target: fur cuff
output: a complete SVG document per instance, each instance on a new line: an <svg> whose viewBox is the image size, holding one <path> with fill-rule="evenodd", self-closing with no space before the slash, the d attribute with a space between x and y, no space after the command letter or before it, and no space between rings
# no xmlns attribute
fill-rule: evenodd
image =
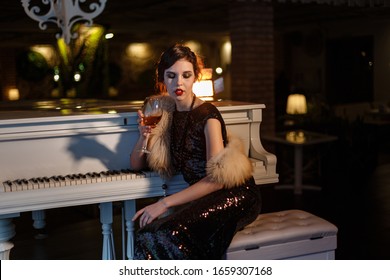
<svg viewBox="0 0 390 280"><path fill-rule="evenodd" d="M244 146L241 140L236 136L229 134L228 137L228 143L224 149L219 153L210 159L207 164L207 174L211 179L213 181L222 184L226 188L230 188L238 186L243 184L252 176L253 168L251 162L247 156L244 150Z"/></svg>

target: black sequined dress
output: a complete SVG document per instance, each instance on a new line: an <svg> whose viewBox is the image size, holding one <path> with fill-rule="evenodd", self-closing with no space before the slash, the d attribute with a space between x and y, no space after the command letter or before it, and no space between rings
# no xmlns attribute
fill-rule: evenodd
<svg viewBox="0 0 390 280"><path fill-rule="evenodd" d="M135 259L178 259L187 260L222 259L234 235L237 231L254 220L260 211L261 203L260 192L252 177L244 185L228 189L222 189L185 205L165 218L157 219L137 232L135 240ZM174 168L183 174L184 178L190 185L195 183L206 176L206 144L204 130L205 125L208 119L213 118L218 119L222 125L222 133L225 144L227 140L225 124L217 108L209 103L204 103L191 111L185 112L175 111L173 119L171 134L171 149Z"/></svg>

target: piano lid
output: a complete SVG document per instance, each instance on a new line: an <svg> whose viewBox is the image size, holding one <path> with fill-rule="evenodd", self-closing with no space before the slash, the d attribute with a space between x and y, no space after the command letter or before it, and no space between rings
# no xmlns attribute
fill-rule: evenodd
<svg viewBox="0 0 390 280"><path fill-rule="evenodd" d="M135 112L142 107L143 101L119 101L109 100L87 99L60 99L56 100L29 101L28 100L0 102L0 120L48 117L79 115L111 114L126 112Z"/></svg>
<svg viewBox="0 0 390 280"><path fill-rule="evenodd" d="M0 102L0 120L16 119L40 118L61 116L84 115L115 114L120 113L135 112L141 108L144 100L137 100L127 101L91 99L70 99L62 98L64 99L32 101L27 100L13 101L4 101ZM224 100L219 100L215 101L206 101L210 102L216 106L222 111L229 110L234 106L235 110L246 109L247 106L261 108L265 108L264 104L256 104L247 102Z"/></svg>

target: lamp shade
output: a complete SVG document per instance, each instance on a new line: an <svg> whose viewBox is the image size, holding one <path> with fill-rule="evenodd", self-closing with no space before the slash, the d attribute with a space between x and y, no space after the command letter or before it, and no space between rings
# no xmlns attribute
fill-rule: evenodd
<svg viewBox="0 0 390 280"><path fill-rule="evenodd" d="M211 80L200 80L202 81L195 82L193 86L193 92L199 97L212 97L214 92L213 87L213 81Z"/></svg>
<svg viewBox="0 0 390 280"><path fill-rule="evenodd" d="M201 80L194 83L193 88L193 92L194 92L196 96L200 97L201 99L205 99L212 98L214 94L214 85L212 79L212 69L210 68L203 68L202 71L201 76Z"/></svg>
<svg viewBox="0 0 390 280"><path fill-rule="evenodd" d="M288 96L286 112L288 113L286 114L306 114L307 112L307 105L305 96L302 94L292 94Z"/></svg>

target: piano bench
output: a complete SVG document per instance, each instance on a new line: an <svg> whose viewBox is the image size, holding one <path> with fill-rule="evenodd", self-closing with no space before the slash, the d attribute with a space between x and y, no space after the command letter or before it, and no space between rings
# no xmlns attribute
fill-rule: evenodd
<svg viewBox="0 0 390 280"><path fill-rule="evenodd" d="M323 260L335 259L335 250L337 247L337 227L329 222L308 212L297 210L288 210L279 212L260 214L255 221L248 225L240 231L236 233L226 253L226 259L231 260L264 260L287 259L297 259L306 260L310 259Z"/></svg>

